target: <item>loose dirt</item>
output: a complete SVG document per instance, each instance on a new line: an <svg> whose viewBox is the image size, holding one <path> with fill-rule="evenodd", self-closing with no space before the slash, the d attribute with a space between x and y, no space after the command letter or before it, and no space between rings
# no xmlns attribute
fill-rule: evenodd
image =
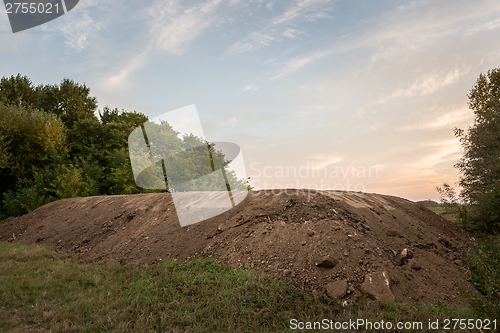
<svg viewBox="0 0 500 333"><path fill-rule="evenodd" d="M443 303L458 306L467 305L467 297L481 297L470 282L470 274L461 262L473 243L471 236L450 222L419 205L404 199L387 195L347 192L287 190L283 191L251 191L245 200L233 209L203 222L182 228L176 216L172 198L169 193L72 198L53 202L0 226L0 241L18 241L47 244L89 259L108 259L137 264L151 264L170 259L186 260L195 257L213 258L223 265L234 268L250 268L257 272L271 276L314 294L326 294L353 303L365 294L373 299L390 300L406 303ZM380 276L383 286L370 286L373 277ZM381 295L368 291L379 289Z"/></svg>

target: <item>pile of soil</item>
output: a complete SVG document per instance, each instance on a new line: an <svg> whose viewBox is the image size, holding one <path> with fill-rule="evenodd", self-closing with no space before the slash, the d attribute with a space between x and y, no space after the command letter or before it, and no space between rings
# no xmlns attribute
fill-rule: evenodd
<svg viewBox="0 0 500 333"><path fill-rule="evenodd" d="M108 259L137 264L149 264L175 258L184 260L196 257L214 258L217 262L232 268L250 268L257 272L272 276L314 294L324 293L348 302L356 301L365 294L373 299L393 299L397 302L410 303L442 303L456 305L467 305L467 297L481 297L470 282L470 274L461 262L474 240L464 231L426 208L405 199L386 195L348 192L287 190L283 191L251 191L244 201L231 210L203 222L181 228L170 193L71 198L53 202L0 226L0 241L18 241L47 244L92 259ZM369 286L378 277L384 277L380 286Z"/></svg>

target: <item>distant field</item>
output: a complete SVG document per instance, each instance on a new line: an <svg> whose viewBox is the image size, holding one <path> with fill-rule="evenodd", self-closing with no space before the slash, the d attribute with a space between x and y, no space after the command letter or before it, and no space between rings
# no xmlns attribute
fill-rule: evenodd
<svg viewBox="0 0 500 333"><path fill-rule="evenodd" d="M426 207L430 210L439 215L441 215L447 213L448 213L448 209L441 207Z"/></svg>

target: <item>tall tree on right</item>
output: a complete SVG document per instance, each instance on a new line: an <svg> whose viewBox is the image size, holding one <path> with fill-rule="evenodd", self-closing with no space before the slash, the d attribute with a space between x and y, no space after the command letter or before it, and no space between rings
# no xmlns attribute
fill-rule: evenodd
<svg viewBox="0 0 500 333"><path fill-rule="evenodd" d="M460 170L461 174L459 183L462 189L461 196L470 206L468 216L473 224L477 227L488 230L500 229L500 68L494 68L485 75L481 74L468 95L469 101L469 107L474 113L475 117L474 124L466 130L455 128L455 134L460 140L464 154L455 166Z"/></svg>

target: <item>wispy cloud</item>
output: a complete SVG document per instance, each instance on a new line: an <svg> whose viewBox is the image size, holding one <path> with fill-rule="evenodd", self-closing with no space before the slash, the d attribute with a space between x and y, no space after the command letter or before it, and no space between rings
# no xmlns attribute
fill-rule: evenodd
<svg viewBox="0 0 500 333"><path fill-rule="evenodd" d="M261 87L254 83L247 85L237 90L238 91L242 92L253 91L260 89L260 88Z"/></svg>
<svg viewBox="0 0 500 333"><path fill-rule="evenodd" d="M289 28L288 28L280 35L286 38L292 39L297 38L298 35L303 34L303 32L301 32L295 29Z"/></svg>
<svg viewBox="0 0 500 333"><path fill-rule="evenodd" d="M344 160L344 158L342 157L326 155L315 155L317 156L312 156L308 159L313 162L311 166L313 170L318 170L323 169L327 167L336 163L338 163Z"/></svg>
<svg viewBox="0 0 500 333"><path fill-rule="evenodd" d="M477 25L465 31L465 35L467 36L480 32L496 29L500 27L500 18L495 20L489 21L485 23Z"/></svg>
<svg viewBox="0 0 500 333"><path fill-rule="evenodd" d="M150 31L155 37L157 46L162 49L170 53L178 55L184 53L188 44L202 34L204 30L210 27L216 22L218 18L216 11L222 0L212 0L186 8L183 8L180 1L176 0L165 1L159 0L150 8L149 12L153 19Z"/></svg>
<svg viewBox="0 0 500 333"><path fill-rule="evenodd" d="M321 51L315 52L301 56L295 57L285 62L281 67L271 78L271 80L276 80L281 78L293 72L294 72L311 63L332 53L332 50L325 51Z"/></svg>
<svg viewBox="0 0 500 333"><path fill-rule="evenodd" d="M135 56L122 68L120 70L117 74L112 75L104 81L104 85L108 88L112 88L120 85L125 83L130 74L142 65L145 61L146 56L146 52L144 52Z"/></svg>
<svg viewBox="0 0 500 333"><path fill-rule="evenodd" d="M106 23L107 21L100 17L96 19L96 14L98 6L105 6L102 2L98 0L81 1L72 11L54 21L57 30L59 30L64 36L66 40L65 44L70 51L80 52L87 48L92 39L96 37L99 33L105 29ZM54 28L49 24L40 26L41 29L45 31L49 31Z"/></svg>
<svg viewBox="0 0 500 333"><path fill-rule="evenodd" d="M272 20L272 24L276 25L291 21L297 18L303 17L308 18L321 18L330 17L324 12L324 8L320 6L330 2L329 0L299 0L282 14L276 17Z"/></svg>
<svg viewBox="0 0 500 333"><path fill-rule="evenodd" d="M332 17L326 12L330 9L326 5L330 3L330 0L299 0L294 3L281 14L274 17L258 30L252 32L242 39L236 42L229 47L227 53L229 55L235 55L240 53L254 51L264 47L269 46L273 43L281 41L285 38L289 39L293 39L304 33L296 29L286 26L297 21L307 21L328 18ZM268 3L265 8L272 9L272 4Z"/></svg>
<svg viewBox="0 0 500 333"><path fill-rule="evenodd" d="M417 124L404 126L399 130L403 131L426 130L436 130L444 128L450 129L454 126L458 126L465 123L471 123L474 116L471 110L464 107L463 108L444 114L436 116L435 118Z"/></svg>
<svg viewBox="0 0 500 333"><path fill-rule="evenodd" d="M438 142L428 145L428 154L415 161L408 169L432 169L440 164L447 163L452 165L457 161L460 155L460 145L457 139L450 140L446 140Z"/></svg>
<svg viewBox="0 0 500 333"><path fill-rule="evenodd" d="M253 51L263 47L271 45L272 42L277 40L277 38L267 34L260 32L252 32L248 37L243 40L237 42L230 46L228 50L228 55L233 55L250 51Z"/></svg>
<svg viewBox="0 0 500 333"><path fill-rule="evenodd" d="M456 68L446 73L436 73L438 72L427 73L423 75L419 78L415 80L405 88L398 89L392 93L392 97L398 97L405 96L403 97L419 96L423 96L431 94L445 87L453 84L469 72L469 69L460 69Z"/></svg>

